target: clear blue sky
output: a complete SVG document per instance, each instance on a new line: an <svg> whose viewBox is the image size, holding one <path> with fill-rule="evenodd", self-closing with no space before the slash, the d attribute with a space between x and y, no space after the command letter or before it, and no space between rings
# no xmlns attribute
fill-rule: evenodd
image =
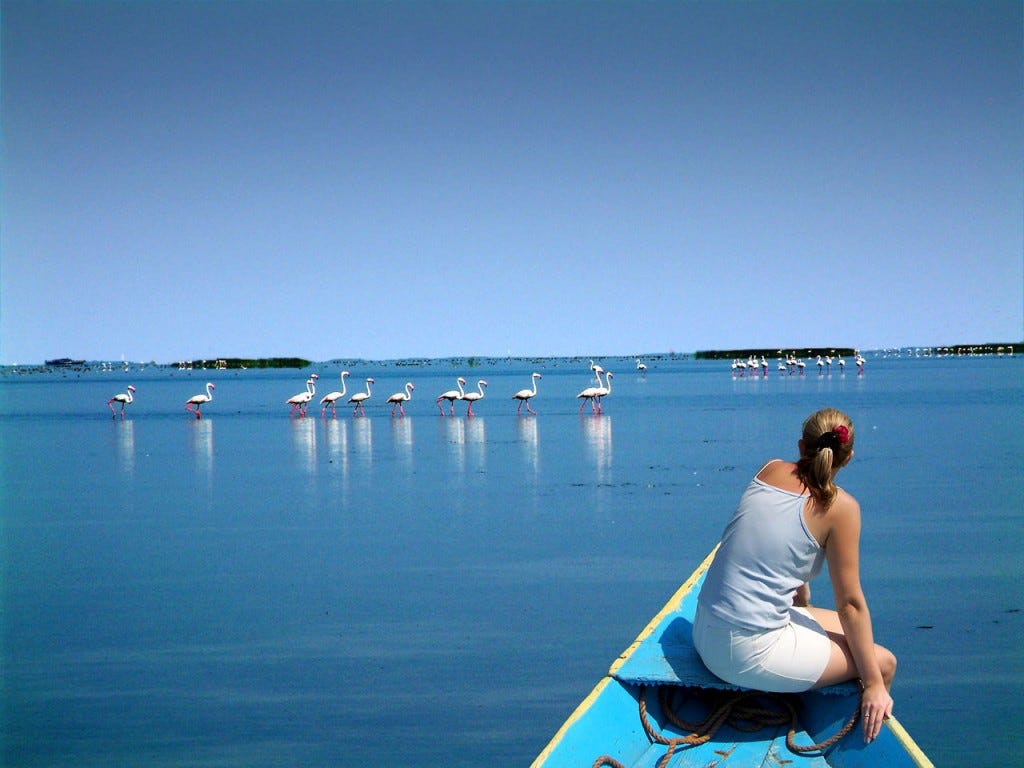
<svg viewBox="0 0 1024 768"><path fill-rule="evenodd" d="M2 254L0 258L0 363L28 363L59 356L165 362L225 356L363 357L373 359L467 355L611 355L737 347L886 346L1020 340L1024 335L1024 39L1021 2L206 2L2 1Z"/></svg>

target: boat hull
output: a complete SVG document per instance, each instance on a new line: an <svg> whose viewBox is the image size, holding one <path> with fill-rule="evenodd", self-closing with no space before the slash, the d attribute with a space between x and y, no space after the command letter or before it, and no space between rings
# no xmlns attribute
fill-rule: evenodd
<svg viewBox="0 0 1024 768"><path fill-rule="evenodd" d="M685 705L680 713L685 720L702 720L708 713L701 700L704 694L739 689L717 679L704 667L692 645L692 623L701 583L716 552L712 552L620 657L579 706L533 763L533 768L556 768L594 765L603 756L625 766L655 766L662 762L669 747L652 739L641 722L641 698L652 730L670 740L687 734L672 724L654 692L661 686L671 686ZM787 746L788 724L767 726L755 734L723 724L706 743L675 747L669 766L679 768L716 766L741 768L770 765L792 765L811 768L931 768L931 763L894 717L889 719L876 741L865 745L858 727L826 750L797 754ZM795 700L799 726L792 739L797 747L819 744L839 732L860 704L858 688L850 683L800 694Z"/></svg>

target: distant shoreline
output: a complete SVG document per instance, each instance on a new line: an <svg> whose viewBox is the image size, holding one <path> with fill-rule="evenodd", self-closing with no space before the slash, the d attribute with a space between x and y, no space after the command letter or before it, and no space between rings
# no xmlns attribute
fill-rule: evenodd
<svg viewBox="0 0 1024 768"><path fill-rule="evenodd" d="M813 359L817 356L855 356L857 349L850 347L819 347L751 348L619 355L530 356L526 355L492 356L454 356L434 358L398 358L394 359L336 358L320 361L313 361L299 357L239 358L232 357L164 362L118 362L64 358L49 359L42 363L0 365L3 370L38 371L70 370L81 371L127 369L131 367L146 367L188 370L300 369L314 366L337 365L383 365L401 367L413 367L446 363L472 368L516 361L540 365L554 361L623 360L639 359L648 364L665 361L747 359L751 357L773 359L789 356ZM912 357L985 356L1012 356L1024 352L1024 341L1014 342L931 346L909 346L862 350L863 354L875 357L905 356Z"/></svg>

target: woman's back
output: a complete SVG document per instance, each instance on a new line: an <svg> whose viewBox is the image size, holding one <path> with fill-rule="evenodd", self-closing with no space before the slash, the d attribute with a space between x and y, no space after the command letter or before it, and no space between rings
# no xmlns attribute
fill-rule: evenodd
<svg viewBox="0 0 1024 768"><path fill-rule="evenodd" d="M724 532L719 550L707 574L700 596L701 605L719 618L738 626L753 630L767 629L785 625L788 621L794 591L821 571L825 552L807 526L804 515L812 500L799 484L783 481L788 487L780 487L770 482L781 471L783 477L792 475L785 462L772 461L752 480L742 496L738 507Z"/></svg>

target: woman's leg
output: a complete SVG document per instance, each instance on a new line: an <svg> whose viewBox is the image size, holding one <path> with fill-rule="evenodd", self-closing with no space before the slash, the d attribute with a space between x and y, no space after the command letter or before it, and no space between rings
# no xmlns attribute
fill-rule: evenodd
<svg viewBox="0 0 1024 768"><path fill-rule="evenodd" d="M822 687L859 678L859 673L851 653L836 611L811 606L807 609L828 635L831 642L831 654L826 667L814 687ZM891 687L896 667L896 657L887 649L875 643L874 650L887 689Z"/></svg>

